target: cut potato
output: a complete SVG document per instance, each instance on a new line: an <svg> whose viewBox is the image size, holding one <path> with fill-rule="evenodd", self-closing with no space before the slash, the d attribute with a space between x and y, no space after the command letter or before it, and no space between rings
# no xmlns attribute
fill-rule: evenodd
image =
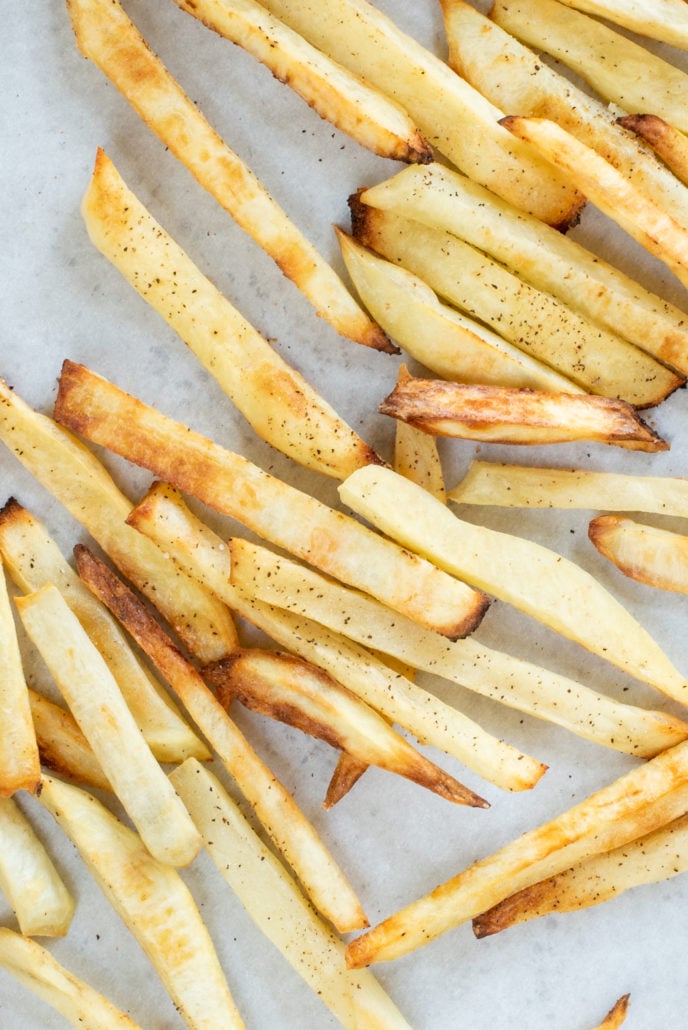
<svg viewBox="0 0 688 1030"><path fill-rule="evenodd" d="M641 524L631 519L615 515L603 515L592 520L589 526L589 537L597 549L628 577L656 588L688 594L688 536L652 526Z"/></svg>
<svg viewBox="0 0 688 1030"><path fill-rule="evenodd" d="M446 502L446 488L441 459L436 440L430 436L397 420L395 428L394 453L393 467L395 471L421 486L442 502Z"/></svg>
<svg viewBox="0 0 688 1030"><path fill-rule="evenodd" d="M29 699L42 765L61 776L87 787L108 791L112 788L87 740L73 716L69 711L35 691L29 689Z"/></svg>
<svg viewBox="0 0 688 1030"><path fill-rule="evenodd" d="M657 115L647 114L634 114L619 118L618 123L626 129L636 134L650 146L673 174L682 183L688 186L688 139L685 134L668 123Z"/></svg>
<svg viewBox="0 0 688 1030"><path fill-rule="evenodd" d="M0 561L0 797L10 797L22 788L34 793L40 785L40 767L38 747L32 719L28 693L10 600L3 568Z"/></svg>
<svg viewBox="0 0 688 1030"><path fill-rule="evenodd" d="M641 35L680 47L688 48L688 12L684 6L685 0L654 0L650 6L643 0L561 0L565 5L615 23Z"/></svg>

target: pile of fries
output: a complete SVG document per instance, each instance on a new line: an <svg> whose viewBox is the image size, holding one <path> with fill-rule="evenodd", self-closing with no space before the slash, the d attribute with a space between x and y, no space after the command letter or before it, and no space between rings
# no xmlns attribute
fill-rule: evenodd
<svg viewBox="0 0 688 1030"><path fill-rule="evenodd" d="M681 1018L674 950L688 858L688 656L684 646L688 564L685 391L688 368L688 24L682 0L647 5L581 0L496 0L491 9L461 0L396 5L352 0L180 0L153 8L135 0L68 0L34 38L39 15L11 15L20 81L37 81L30 43L45 52L66 139L49 141L51 103L27 92L39 125L32 146L58 155L56 202L27 191L17 162L6 234L13 286L0 362L0 648L0 1019L16 1025L221 1028L342 1026L356 1030L465 1026L602 1027L671 1025ZM20 257L24 223L48 270L27 301ZM13 149L30 168L27 128ZM633 934L634 963L614 960Z"/></svg>

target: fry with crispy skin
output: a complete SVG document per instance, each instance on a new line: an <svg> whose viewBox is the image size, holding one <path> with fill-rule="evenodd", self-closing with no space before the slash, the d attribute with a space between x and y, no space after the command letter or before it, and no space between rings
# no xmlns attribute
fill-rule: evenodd
<svg viewBox="0 0 688 1030"><path fill-rule="evenodd" d="M113 790L87 740L73 716L69 711L30 688L29 697L42 766L63 777L85 786L107 791Z"/></svg>
<svg viewBox="0 0 688 1030"><path fill-rule="evenodd" d="M617 1030L624 1022L628 1011L628 1007L630 999L630 994L625 994L616 1001L612 1008L600 1024L593 1030Z"/></svg>
<svg viewBox="0 0 688 1030"><path fill-rule="evenodd" d="M685 134L658 116L651 114L633 114L619 118L618 123L626 129L632 131L650 145L678 180L688 186L688 139Z"/></svg>
<svg viewBox="0 0 688 1030"><path fill-rule="evenodd" d="M688 594L688 536L654 526L642 524L630 518L608 514L593 519L589 525L588 535L595 547L625 575L637 581L659 589Z"/></svg>
<svg viewBox="0 0 688 1030"><path fill-rule="evenodd" d="M31 713L27 688L11 605L2 563L0 561L0 797L10 797L21 788L33 793L38 789L40 781L39 753Z"/></svg>

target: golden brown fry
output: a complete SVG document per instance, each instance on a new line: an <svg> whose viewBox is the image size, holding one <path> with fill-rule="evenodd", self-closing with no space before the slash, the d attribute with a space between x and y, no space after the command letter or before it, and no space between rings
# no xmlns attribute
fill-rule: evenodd
<svg viewBox="0 0 688 1030"><path fill-rule="evenodd" d="M630 999L630 994L626 994L619 998L602 1022L595 1030L618 1030L625 1020L628 1011L628 1007Z"/></svg>
<svg viewBox="0 0 688 1030"><path fill-rule="evenodd" d="M148 303L166 320L215 379L257 433L270 444L304 466L340 479L361 464L380 460L366 443L350 428L296 370L288 365L261 334L247 321L164 230L122 180L109 158L99 149L94 172L82 208L92 241Z"/></svg>
<svg viewBox="0 0 688 1030"><path fill-rule="evenodd" d="M441 460L436 439L399 420L395 423L394 459L393 466L396 472L417 483L442 502L446 502L446 489Z"/></svg>
<svg viewBox="0 0 688 1030"><path fill-rule="evenodd" d="M10 600L3 568L0 561L0 797L10 797L21 788L35 793L40 783L40 766L37 742L31 715L28 693Z"/></svg>
<svg viewBox="0 0 688 1030"><path fill-rule="evenodd" d="M363 344L385 350L389 345L379 329L358 306L338 276L281 209L251 171L210 126L198 109L152 51L116 0L67 0L79 50L94 62L122 93L148 126L230 214L273 258L286 276L296 283L322 317L327 319L341 334Z"/></svg>
<svg viewBox="0 0 688 1030"><path fill-rule="evenodd" d="M508 444L550 444L581 440L620 446L643 451L667 450L669 445L643 422L627 402L610 398L570 393L552 393L491 385L469 384L417 378L407 374L379 406L379 411L433 435Z"/></svg>
<svg viewBox="0 0 688 1030"><path fill-rule="evenodd" d="M652 147L656 153L668 167L675 177L684 184L688 184L688 139L685 134L668 123L657 115L649 114L625 115L617 120L620 125L636 134Z"/></svg>
<svg viewBox="0 0 688 1030"><path fill-rule="evenodd" d="M613 562L624 575L647 585L669 591L688 593L688 536L652 526L641 524L629 518L608 514L593 519L589 525L589 538L600 553Z"/></svg>
<svg viewBox="0 0 688 1030"><path fill-rule="evenodd" d="M55 411L57 420L90 439L106 446L245 525L268 540L292 552L327 572L371 593L429 627L450 636L461 636L475 629L487 608L487 598L362 526L356 521L268 474L244 458L225 449L138 401L82 366L65 361Z"/></svg>
<svg viewBox="0 0 688 1030"><path fill-rule="evenodd" d="M351 790L368 768L368 763L359 761L346 752L341 752L338 761L329 783L323 805L324 809L330 809L337 803Z"/></svg>
<svg viewBox="0 0 688 1030"><path fill-rule="evenodd" d="M40 754L41 764L56 773L80 784L108 791L112 788L87 740L70 712L33 690L29 690L30 705Z"/></svg>
<svg viewBox="0 0 688 1030"><path fill-rule="evenodd" d="M688 48L688 12L684 5L684 0L656 0L650 5L644 0L561 0L565 5L615 23L642 35L681 47Z"/></svg>

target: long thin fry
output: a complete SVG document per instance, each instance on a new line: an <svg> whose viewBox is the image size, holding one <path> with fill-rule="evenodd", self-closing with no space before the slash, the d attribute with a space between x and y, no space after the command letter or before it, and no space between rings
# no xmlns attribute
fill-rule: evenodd
<svg viewBox="0 0 688 1030"><path fill-rule="evenodd" d="M684 0L654 0L650 6L643 0L561 0L565 5L616 23L639 34L681 47L688 48L688 13L684 5Z"/></svg>
<svg viewBox="0 0 688 1030"><path fill-rule="evenodd" d="M602 515L592 520L588 529L589 538L598 550L628 577L659 589L681 593L688 593L688 536L656 527L639 523L632 519L615 515Z"/></svg>
<svg viewBox="0 0 688 1030"><path fill-rule="evenodd" d="M649 145L668 167L676 179L688 186L688 139L685 134L658 116L651 114L637 114L620 117L617 122L626 129L635 133Z"/></svg>
<svg viewBox="0 0 688 1030"><path fill-rule="evenodd" d="M34 793L40 782L40 768L38 748L31 715L28 693L10 600L3 568L0 561L0 797L9 797L22 788Z"/></svg>

